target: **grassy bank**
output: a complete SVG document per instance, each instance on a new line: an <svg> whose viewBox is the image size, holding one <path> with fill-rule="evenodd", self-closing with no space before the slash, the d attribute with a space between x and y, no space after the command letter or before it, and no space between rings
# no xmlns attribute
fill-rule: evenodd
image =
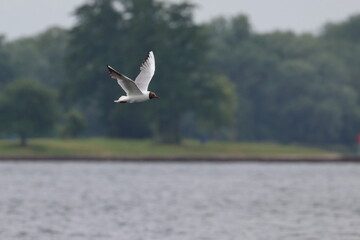
<svg viewBox="0 0 360 240"><path fill-rule="evenodd" d="M91 139L65 140L57 139L31 139L27 147L19 147L18 142L3 140L0 141L0 157L8 156L41 157L47 156L60 157L81 157L85 156L94 157L160 157L164 158L169 157L210 157L214 158L239 157L255 157L300 156L309 157L314 156L318 157L327 156L336 156L336 154L319 149L298 146L286 145L281 145L269 143L248 143L226 142L209 142L206 144L201 144L196 141L186 141L181 145L173 145L161 144L148 140L125 140L113 139L93 138Z"/></svg>

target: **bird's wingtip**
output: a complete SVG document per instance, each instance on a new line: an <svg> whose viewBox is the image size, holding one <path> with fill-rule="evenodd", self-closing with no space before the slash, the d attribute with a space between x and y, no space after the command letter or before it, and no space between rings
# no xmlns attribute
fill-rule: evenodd
<svg viewBox="0 0 360 240"><path fill-rule="evenodd" d="M114 78L116 78L114 74L115 73L117 72L111 67L112 66L107 65L108 72L109 72L111 77Z"/></svg>
<svg viewBox="0 0 360 240"><path fill-rule="evenodd" d="M107 68L109 71L110 72L116 71L109 65L107 65Z"/></svg>

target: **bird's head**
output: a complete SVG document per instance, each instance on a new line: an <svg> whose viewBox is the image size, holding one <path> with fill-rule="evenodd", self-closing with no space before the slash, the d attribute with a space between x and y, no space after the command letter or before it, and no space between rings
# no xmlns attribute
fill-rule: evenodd
<svg viewBox="0 0 360 240"><path fill-rule="evenodd" d="M157 98L161 98L155 94L157 93L152 92L149 92L149 99Z"/></svg>

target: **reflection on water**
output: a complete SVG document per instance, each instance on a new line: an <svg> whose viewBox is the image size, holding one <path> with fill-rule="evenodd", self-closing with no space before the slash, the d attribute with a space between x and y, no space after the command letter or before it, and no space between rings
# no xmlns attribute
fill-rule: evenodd
<svg viewBox="0 0 360 240"><path fill-rule="evenodd" d="M270 164L230 163L226 164L136 163L0 163L0 239L73 240L105 239L109 240L129 239L133 240L154 239L170 240L175 239L253 240L308 240L312 239L343 240L360 240L360 165L352 164Z"/></svg>

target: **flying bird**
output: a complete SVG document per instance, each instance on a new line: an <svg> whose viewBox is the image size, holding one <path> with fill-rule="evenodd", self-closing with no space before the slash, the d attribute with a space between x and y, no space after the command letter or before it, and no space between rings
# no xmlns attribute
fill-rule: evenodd
<svg viewBox="0 0 360 240"><path fill-rule="evenodd" d="M117 80L118 83L121 87L126 93L126 96L122 96L118 99L113 102L124 103L142 102L146 101L150 99L159 98L154 92L148 91L148 87L151 80L154 74L155 70L155 60L154 55L152 51L150 51L140 67L140 72L134 81L126 76L118 72L110 66L108 64L107 67L111 77Z"/></svg>

